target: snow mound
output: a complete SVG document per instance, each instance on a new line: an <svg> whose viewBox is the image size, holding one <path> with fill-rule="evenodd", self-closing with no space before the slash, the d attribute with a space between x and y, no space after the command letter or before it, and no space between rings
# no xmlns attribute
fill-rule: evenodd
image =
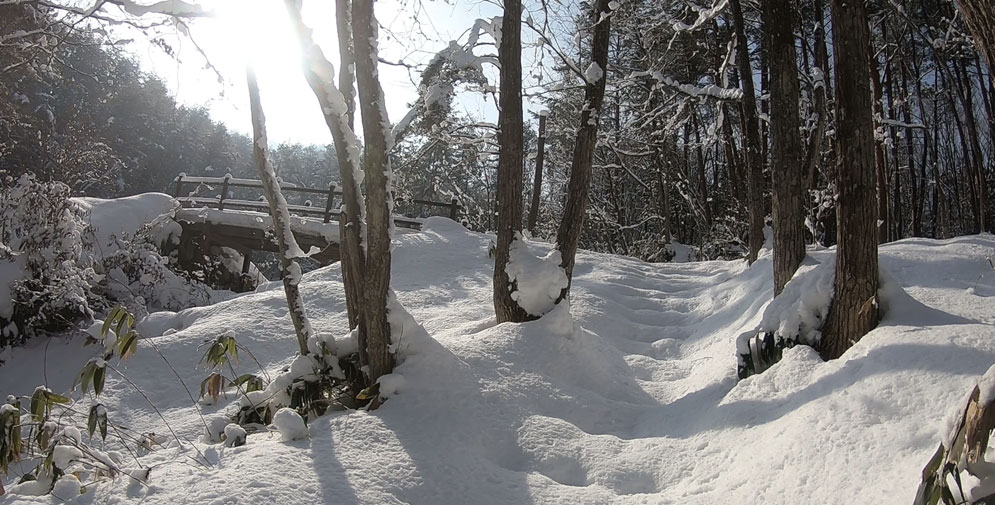
<svg viewBox="0 0 995 505"><path fill-rule="evenodd" d="M80 207L88 212L90 221L95 237L94 255L102 256L118 249L115 239L132 236L145 225L155 222L161 216L172 216L179 207L178 203L172 196L162 193L145 193L132 196L113 199L105 199L90 197L81 197L71 199ZM159 231L161 239L171 233L179 235L179 229L176 223L169 221L168 226Z"/></svg>
<svg viewBox="0 0 995 505"><path fill-rule="evenodd" d="M533 322L496 324L492 308L490 235L471 233L448 219L428 219L423 232L395 236L389 317L399 364L380 384L387 401L375 412L340 410L304 423L297 415L279 410L273 422L281 434L249 434L247 445L232 450L200 440L206 418L229 416L246 399L230 396L215 405L193 404L152 343L194 390L204 371L197 369L203 342L228 332L253 355L233 364L234 374L257 373L274 389L296 373L310 373L310 362L299 359L293 330L279 284L209 306L150 315L138 325L144 339L122 370L143 393L112 373L100 398L111 421L143 432L170 432L146 402L151 399L183 442L161 445L140 457L143 468L155 467L156 479L134 488L127 477L86 486L95 503L352 503L598 504L837 503L840 496L859 496L868 503L911 503L924 465L946 432L945 418L963 407L965 394L995 361L995 277L986 259L995 247L995 237L984 235L942 241L910 239L881 246L883 322L840 359L824 364L808 346L785 349L782 360L761 374L737 382L734 336L757 327L809 329L817 319L834 260L834 250L809 251L811 258L775 305L769 254L747 268L744 261L653 264L616 256L579 251L570 299ZM102 349L82 346L80 337L14 349L0 373L5 392L27 395L45 381L53 391L66 391L83 364ZM339 268L335 265L304 274L300 287L314 326L323 335L346 335L330 341L341 354L355 349L356 339L349 333ZM34 486L13 484L26 464L3 480L8 492L0 504L49 504L51 496L30 497ZM532 259L549 255L550 244L527 242ZM311 439L306 443L283 443L284 429ZM211 467L188 464L200 451ZM229 424L218 421L217 440ZM85 411L90 400L83 398L75 408Z"/></svg>
<svg viewBox="0 0 995 505"><path fill-rule="evenodd" d="M303 418L294 410L286 407L278 410L273 416L272 424L279 432L283 441L292 441L306 438L310 435Z"/></svg>
<svg viewBox="0 0 995 505"><path fill-rule="evenodd" d="M509 261L506 267L506 271L511 281L516 283L516 287L511 296L518 304L531 315L540 316L552 309L561 292L568 284L566 274L561 266L561 256L558 250L552 250L542 257L537 257L529 250L527 241L518 233L510 248Z"/></svg>

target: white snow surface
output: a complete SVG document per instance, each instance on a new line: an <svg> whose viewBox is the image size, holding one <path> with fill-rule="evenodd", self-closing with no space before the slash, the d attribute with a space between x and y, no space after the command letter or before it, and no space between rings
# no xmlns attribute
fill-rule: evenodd
<svg viewBox="0 0 995 505"><path fill-rule="evenodd" d="M294 362L297 345L279 284L214 305L151 315L138 326L146 337L122 369L156 404L185 443L167 443L140 458L144 467L155 466L145 485L124 477L88 486L82 503L123 503L570 504L835 504L854 496L867 503L911 503L922 468L942 438L948 414L963 407L965 395L995 360L995 276L986 259L995 247L995 237L984 235L945 240L907 239L881 247L881 266L891 280L883 287L884 320L840 359L824 364L808 346L786 349L783 360L763 373L736 383L735 336L760 325L773 290L771 260L763 258L748 268L743 261L648 264L633 259L579 251L569 309L563 304L534 323L495 325L492 306L490 236L468 232L447 219L430 218L423 233L395 236L392 288L407 314L392 312L391 323L405 326L399 336L400 364L386 383L392 394L377 412L337 411L309 422L310 437L282 443L279 432L249 433L246 446L231 448L198 440L205 427L186 394L146 341L151 338L193 389L207 373L197 368L202 342L228 330L255 355L272 378ZM82 339L54 339L17 348L0 371L3 392L26 395L46 379L54 391L65 391L83 364L99 349L82 346ZM305 274L300 285L314 324L324 334L348 334L339 267L335 265ZM109 374L101 399L111 420L141 432L169 433L142 396L115 374ZM12 494L12 484L27 467L20 463L3 481L9 491L0 504L50 504L55 498ZM811 251L806 276L817 272L810 264L833 264L833 250ZM238 399L230 395L218 405L200 405L206 417L228 411ZM211 464L208 469L191 464L197 446ZM236 364L237 373L258 371L251 359ZM551 246L529 242L537 258ZM85 412L90 399L75 406Z"/></svg>
<svg viewBox="0 0 995 505"><path fill-rule="evenodd" d="M566 287L568 283L566 275L560 265L561 259L560 253L554 249L547 252L541 257L537 257L535 253L530 251L529 244L519 233L510 246L509 262L505 268L510 280L516 282L516 289L511 296L518 304L530 314L540 316L550 311L553 307L562 289Z"/></svg>
<svg viewBox="0 0 995 505"><path fill-rule="evenodd" d="M147 224L155 222L157 217L165 215L171 217L179 206L177 202L172 196L162 193L146 193L115 199L104 199L89 197L73 198L74 202L89 213L89 221L93 229L96 241L94 248L94 255L103 256L105 251L110 252L119 248L115 239L130 238L140 229ZM165 230L178 232L179 230Z"/></svg>

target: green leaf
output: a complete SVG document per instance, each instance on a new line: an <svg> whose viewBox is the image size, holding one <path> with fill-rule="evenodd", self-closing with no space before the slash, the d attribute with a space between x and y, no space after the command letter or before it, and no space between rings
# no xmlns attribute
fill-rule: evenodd
<svg viewBox="0 0 995 505"><path fill-rule="evenodd" d="M93 376L93 382L94 390L96 395L100 395L104 388L106 371L105 367L100 367L95 365L95 370Z"/></svg>
<svg viewBox="0 0 995 505"><path fill-rule="evenodd" d="M110 328L114 321L116 313L121 307L115 307L108 315L103 324L101 328L100 334L102 337L106 337Z"/></svg>
<svg viewBox="0 0 995 505"><path fill-rule="evenodd" d="M118 354L120 358L125 360L137 352L137 343L139 335L135 332L129 330L125 336L118 339L117 344Z"/></svg>
<svg viewBox="0 0 995 505"><path fill-rule="evenodd" d="M131 329L125 327L126 319L126 315L122 314L119 318L116 326L115 333L119 339Z"/></svg>
<svg viewBox="0 0 995 505"><path fill-rule="evenodd" d="M356 399L359 400L367 400L375 398L379 395L379 383L377 383L364 389L357 394Z"/></svg>
<svg viewBox="0 0 995 505"><path fill-rule="evenodd" d="M247 374L240 375L232 384L235 386L243 386L246 392L258 391L263 389L263 382L261 378L253 374Z"/></svg>
<svg viewBox="0 0 995 505"><path fill-rule="evenodd" d="M48 391L46 391L45 394L46 398L49 403L67 404L71 401L68 397Z"/></svg>
<svg viewBox="0 0 995 505"><path fill-rule="evenodd" d="M94 404L90 409L88 417L87 427L88 435L92 438L93 434L96 429L97 425L97 417L98 409L97 409L100 404Z"/></svg>
<svg viewBox="0 0 995 505"><path fill-rule="evenodd" d="M94 371L96 367L94 362L90 360L83 368L75 383L80 385L81 392L85 395L87 392L93 380Z"/></svg>
<svg viewBox="0 0 995 505"><path fill-rule="evenodd" d="M39 388L35 390L35 391L31 398L30 405L30 412L36 422L40 423L43 419L46 411L47 405L44 395L44 390Z"/></svg>

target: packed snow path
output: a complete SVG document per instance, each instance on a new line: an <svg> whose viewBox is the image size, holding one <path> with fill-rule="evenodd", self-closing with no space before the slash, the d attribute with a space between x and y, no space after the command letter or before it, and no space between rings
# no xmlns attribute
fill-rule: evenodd
<svg viewBox="0 0 995 505"><path fill-rule="evenodd" d="M214 466L207 470L188 464L193 451L168 446L143 457L143 464L156 465L147 488L122 480L96 487L85 503L314 503L513 504L544 503L763 504L908 503L913 498L922 467L945 432L945 419L960 407L971 383L995 361L995 272L987 261L995 246L991 235L940 241L910 239L882 247L882 269L908 292L886 291L886 319L840 360L823 364L810 348L793 348L769 371L736 383L734 337L758 325L773 290L769 256L748 269L743 261L653 265L621 257L582 252L577 259L570 317L560 309L533 323L494 325L488 236L467 232L449 220L429 219L422 233L396 237L392 286L400 300L432 338L424 338L414 325L402 334L404 357L397 371L397 393L377 413L337 412L310 423L311 439L281 442L279 433L249 435L246 447L228 448L196 442ZM188 385L207 374L196 369L201 341L230 330L273 374L291 362L296 346L279 285L271 284L253 293L208 307L152 315L142 326L177 369L189 373ZM152 398L183 437L197 441L204 427L159 357L145 348L132 358L126 372ZM344 298L337 266L306 274L301 286L316 329L333 334L345 334ZM146 431L167 431L130 386L111 377L103 400L113 420ZM17 350L0 370L3 387L25 395L42 379L43 344ZM86 358L76 342L49 345L47 374L52 389L66 388ZM50 503L50 499L8 495L0 503ZM833 262L832 251L813 251L811 262ZM531 244L536 256L546 253L548 244ZM224 409L220 406L202 406L206 414Z"/></svg>

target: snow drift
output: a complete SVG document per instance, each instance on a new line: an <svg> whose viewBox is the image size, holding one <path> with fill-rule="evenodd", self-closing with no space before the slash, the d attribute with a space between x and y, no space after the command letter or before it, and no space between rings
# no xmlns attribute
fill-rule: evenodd
<svg viewBox="0 0 995 505"><path fill-rule="evenodd" d="M881 264L888 277L884 321L841 359L825 364L806 346L786 350L782 361L760 375L736 382L735 336L761 325L772 293L771 261L763 259L748 269L743 261L653 264L616 256L579 252L570 302L572 316L561 306L536 322L495 325L491 300L490 236L468 232L450 220L431 218L422 233L396 236L392 288L414 320L399 316L401 361L387 385L393 396L377 412L339 411L310 422L309 437L287 437L285 428L248 436L246 446L232 447L200 441L204 428L196 408L209 417L238 403L233 394L216 405L194 405L150 345L152 341L189 385L195 385L207 373L197 369L201 342L228 331L253 352L271 378L294 363L296 344L280 286L271 283L252 293L206 307L151 314L139 327L146 338L123 371L161 410L184 442L168 443L141 457L142 465L154 467L144 484L124 478L87 487L83 503L465 503L488 504L533 503L829 504L854 496L867 503L910 503L923 466L943 434L947 413L959 409L969 386L995 361L995 273L986 261L995 247L995 237L977 236L941 241L910 239L883 246ZM74 341L20 347L0 370L0 380L6 393L27 394L44 381L55 391L65 390L93 351ZM339 268L335 265L306 274L301 286L315 329L328 336L348 333ZM164 425L130 384L111 374L102 399L112 420L145 432L168 433ZM0 503L52 503L54 498L19 495L11 475ZM807 310L788 324L806 324L817 297L778 311ZM812 264L832 264L832 251L813 251ZM195 446L211 464L206 468L190 464ZM549 252L549 245L528 242L528 249L539 258ZM242 360L237 372L259 372L252 360Z"/></svg>

